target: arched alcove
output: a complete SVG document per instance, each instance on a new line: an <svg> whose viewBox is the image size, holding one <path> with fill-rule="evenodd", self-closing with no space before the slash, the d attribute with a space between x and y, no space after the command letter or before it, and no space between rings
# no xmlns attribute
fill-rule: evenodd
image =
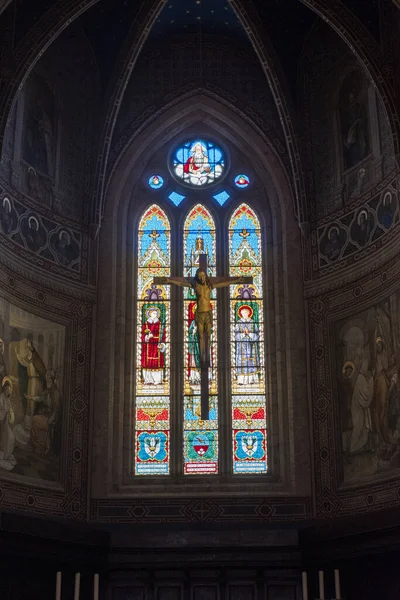
<svg viewBox="0 0 400 600"><path fill-rule="evenodd" d="M287 176L279 160L251 122L223 103L203 93L198 93L173 104L140 131L125 149L109 181L104 216L99 243L99 281L96 347L94 433L94 448L93 493L96 507L110 494L138 496L151 493L173 496L191 493L213 495L243 492L243 484L228 476L214 485L210 479L206 486L198 479L190 481L176 473L173 486L166 481L144 480L133 476L129 458L132 435L132 400L135 381L133 362L135 352L134 275L138 220L154 197L147 184L148 176L157 168L166 169L168 153L181 139L196 134L216 140L238 160L247 163L256 182L248 197L262 224L265 283L265 315L266 349L265 362L268 372L268 425L270 466L266 478L252 478L245 485L250 493L277 495L293 494L303 496L309 493L309 465L307 454L303 452L300 461L296 447L308 447L306 376L304 358L304 320L302 308L297 299L302 293L300 232L294 216L292 198ZM173 203L162 201L162 208L171 218ZM218 221L218 204L213 200L212 212ZM232 206L238 205L243 198L239 193ZM187 205L182 211L182 221L188 209ZM164 167L159 161L163 157Z"/></svg>

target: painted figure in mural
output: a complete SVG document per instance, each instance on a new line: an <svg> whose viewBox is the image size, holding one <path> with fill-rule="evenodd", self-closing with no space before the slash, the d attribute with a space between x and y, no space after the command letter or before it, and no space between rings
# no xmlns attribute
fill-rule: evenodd
<svg viewBox="0 0 400 600"><path fill-rule="evenodd" d="M377 336L375 346L375 362L374 405L374 419L377 433L380 443L387 444L391 442L388 426L388 400L390 376L390 368L388 352L382 337Z"/></svg>
<svg viewBox="0 0 400 600"><path fill-rule="evenodd" d="M357 227L354 228L353 233L353 238L359 244L363 246L368 242L374 225L374 220L371 214L368 214L366 210L361 210L357 218Z"/></svg>
<svg viewBox="0 0 400 600"><path fill-rule="evenodd" d="M144 385L159 385L163 384L165 363L165 341L166 337L165 330L165 323L160 319L161 313L160 308L156 306L150 306L145 311L146 321L142 326L142 347L141 358L142 376Z"/></svg>
<svg viewBox="0 0 400 600"><path fill-rule="evenodd" d="M328 240L326 244L325 243L324 253L330 261L336 260L339 257L341 252L342 246L339 235L339 231L338 227L334 226L328 231Z"/></svg>
<svg viewBox="0 0 400 600"><path fill-rule="evenodd" d="M4 377L8 374L7 371L7 367L5 361L4 355L5 347L4 341L0 338L0 381L3 381Z"/></svg>
<svg viewBox="0 0 400 600"><path fill-rule="evenodd" d="M340 383L341 385L341 410L342 450L348 462L349 458L351 445L351 439L353 427L352 414L352 403L354 384L355 364L351 361L346 361L343 366Z"/></svg>
<svg viewBox="0 0 400 600"><path fill-rule="evenodd" d="M30 442L35 453L41 456L48 456L50 453L57 454L57 434L60 430L60 421L59 416L61 403L60 394L56 381L56 371L49 369L46 373L46 387L36 396L25 395L26 399L35 405L34 415L32 419L31 437Z"/></svg>
<svg viewBox="0 0 400 600"><path fill-rule="evenodd" d="M5 470L9 471L13 469L17 463L17 462L13 454L14 449L15 439L11 427L14 422L14 413L11 404L12 383L10 379L7 377L2 380L2 384L0 396L0 467Z"/></svg>
<svg viewBox="0 0 400 600"><path fill-rule="evenodd" d="M392 196L391 192L389 191L385 193L381 206L378 209L378 218L380 223L388 230L392 226L397 206L396 198Z"/></svg>
<svg viewBox="0 0 400 600"><path fill-rule="evenodd" d="M1 209L1 213L0 220L2 229L5 234L9 234L16 227L17 219L15 214L12 208L9 198L5 197L2 202Z"/></svg>
<svg viewBox="0 0 400 600"><path fill-rule="evenodd" d="M21 397L26 400L24 404L25 414L23 425L18 425L15 429L16 437L19 443L25 445L29 442L32 423L32 418L34 414L34 402L30 401L26 402L28 396L32 398L39 396L45 387L46 379L46 368L42 359L36 349L35 349L31 340L26 339L23 355L15 348L16 357L22 369L23 376L19 378L20 382L20 387ZM27 378L27 383L25 383L25 373Z"/></svg>
<svg viewBox="0 0 400 600"><path fill-rule="evenodd" d="M367 114L364 106L359 100L355 89L354 88L349 91L346 104L342 108L342 123L344 138L344 166L346 170L356 165L367 156L369 151L368 130Z"/></svg>
<svg viewBox="0 0 400 600"><path fill-rule="evenodd" d="M236 354L235 368L238 385L251 385L258 384L260 368L259 349L259 329L257 324L253 320L253 308L246 304L239 307L237 313L239 318L235 326Z"/></svg>
<svg viewBox="0 0 400 600"><path fill-rule="evenodd" d="M62 230L56 237L53 243L54 248L56 251L58 260L62 265L66 266L70 265L73 261L77 259L78 253L76 246L72 242L71 238L71 234L66 230Z"/></svg>
<svg viewBox="0 0 400 600"><path fill-rule="evenodd" d="M34 76L27 82L30 89L30 96L29 100L26 104L25 125L26 129L24 137L23 154L24 159L35 169L41 173L50 176L54 175L54 138L55 102L54 95L45 81L39 78Z"/></svg>
<svg viewBox="0 0 400 600"><path fill-rule="evenodd" d="M371 444L372 424L370 408L373 399L374 391L374 379L368 368L368 359L364 359L362 363L360 371L357 377L352 398L351 414L353 427L351 436L350 449L350 453L352 454L371 449Z"/></svg>
<svg viewBox="0 0 400 600"><path fill-rule="evenodd" d="M39 222L37 218L31 215L28 220L28 228L24 232L27 244L29 248L32 252L36 252L38 250L44 245L45 241L45 237L42 229L39 225Z"/></svg>

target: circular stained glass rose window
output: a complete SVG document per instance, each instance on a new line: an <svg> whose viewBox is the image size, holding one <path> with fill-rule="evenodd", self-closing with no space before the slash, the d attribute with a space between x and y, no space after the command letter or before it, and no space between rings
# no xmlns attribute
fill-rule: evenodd
<svg viewBox="0 0 400 600"><path fill-rule="evenodd" d="M225 168L225 158L222 149L217 146L213 143L202 139L194 139L184 143L174 151L172 159L172 166L173 172L177 179L184 183L193 186L204 186L212 184L223 175Z"/></svg>
<svg viewBox="0 0 400 600"><path fill-rule="evenodd" d="M164 182L162 176L158 175L153 175L149 178L148 182L149 186L154 189L158 189L161 188Z"/></svg>
<svg viewBox="0 0 400 600"><path fill-rule="evenodd" d="M244 174L240 174L235 177L234 182L237 187L242 189L247 187L248 186L250 181L248 176Z"/></svg>

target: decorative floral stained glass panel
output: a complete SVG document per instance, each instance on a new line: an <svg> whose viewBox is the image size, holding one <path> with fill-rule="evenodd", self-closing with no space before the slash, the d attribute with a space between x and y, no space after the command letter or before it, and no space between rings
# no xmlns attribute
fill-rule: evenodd
<svg viewBox="0 0 400 600"><path fill-rule="evenodd" d="M223 151L212 142L199 139L195 139L186 142L175 151L173 157L173 170L177 178L187 184L195 186L204 186L213 183L223 175L225 168L225 161Z"/></svg>
<svg viewBox="0 0 400 600"><path fill-rule="evenodd" d="M234 212L229 223L229 255L231 276L253 276L253 284L242 284L230 286L231 354L232 380L232 416L233 470L234 474L253 473L267 473L267 439L266 416L264 338L262 254L260 223L253 210L247 204L241 204Z"/></svg>
<svg viewBox="0 0 400 600"><path fill-rule="evenodd" d="M216 315L216 293L212 291L213 330L211 340L211 363L209 385L209 421L203 421L200 417L200 356L195 317L196 301L192 288L184 288L184 321L185 325L184 348L184 474L214 474L218 472L218 416L217 393L217 338ZM199 265L199 254L207 254L208 274L213 277L216 273L216 235L214 222L212 216L204 206L198 204L191 209L184 224L184 276L193 278Z"/></svg>
<svg viewBox="0 0 400 600"><path fill-rule="evenodd" d="M170 295L169 286L157 286L152 283L154 276L170 276L170 227L168 219L159 206L153 204L144 213L139 224L138 239L137 300L136 385L135 412L135 475L169 475L170 407Z"/></svg>

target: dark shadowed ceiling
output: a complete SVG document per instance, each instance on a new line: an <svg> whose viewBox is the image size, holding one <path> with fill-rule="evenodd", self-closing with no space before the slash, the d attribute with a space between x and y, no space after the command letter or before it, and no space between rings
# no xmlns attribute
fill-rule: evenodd
<svg viewBox="0 0 400 600"><path fill-rule="evenodd" d="M168 0L156 21L146 44L147 52L150 44L167 36L198 33L200 41L202 34L228 37L248 48L249 42L246 32L239 22L229 3L225 0ZM318 17L299 0L252 0L260 17L260 21L277 54L294 99L298 62L306 39L315 21ZM142 4L141 0L99 0L96 5L89 9L78 19L92 47L98 64L103 91L106 87L131 26L134 26L135 19ZM14 0L13 7L15 22L15 43L18 43L29 30L43 15L48 9L57 4L57 0ZM379 6L381 0L341 0L345 4L373 35L378 41L380 36Z"/></svg>

